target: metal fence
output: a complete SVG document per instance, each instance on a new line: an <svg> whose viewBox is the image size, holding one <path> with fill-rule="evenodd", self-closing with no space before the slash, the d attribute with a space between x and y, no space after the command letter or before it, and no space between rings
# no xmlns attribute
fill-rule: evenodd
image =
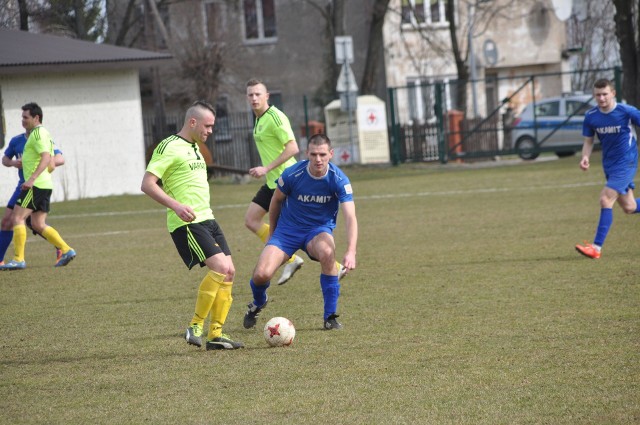
<svg viewBox="0 0 640 425"><path fill-rule="evenodd" d="M539 102L543 99L560 95L563 87L573 87L572 93L580 92L591 93L591 87L596 78L608 78L615 81L618 92L621 84L621 72L619 68L610 68L561 73L551 73L499 78L495 77L462 83L456 80L445 82L421 82L408 86L388 89L389 128L391 156L394 164L409 162L438 161L445 163L452 160L470 161L491 158L498 156L519 154L514 138L514 120L527 104ZM567 153L547 142L572 116L568 116L564 122L559 122L557 128L552 128L534 141L533 147L529 148L534 157L541 152ZM473 96L473 108L468 108L466 113L456 108L456 94L458 90L466 90L469 105ZM581 146L572 146L568 151L577 151ZM534 127L541 125L534 116ZM498 96L501 90L507 92L502 96Z"/></svg>
<svg viewBox="0 0 640 425"><path fill-rule="evenodd" d="M212 155L213 164L224 168L244 170L260 165L260 159L252 137L253 125L253 115L244 113L217 115L213 133L205 143ZM157 143L172 134L176 134L182 127L185 115L166 115L162 117L148 115L143 118L144 137L146 157L148 162ZM215 174L227 174L231 172L218 169Z"/></svg>

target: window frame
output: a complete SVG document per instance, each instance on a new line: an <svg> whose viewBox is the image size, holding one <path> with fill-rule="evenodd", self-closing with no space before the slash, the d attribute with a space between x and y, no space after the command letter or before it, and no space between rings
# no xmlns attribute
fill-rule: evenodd
<svg viewBox="0 0 640 425"><path fill-rule="evenodd" d="M448 27L448 23L445 12L446 0L417 0L423 3L416 8L416 0L401 0L400 8L401 6L401 24L403 28L430 27ZM437 2L438 13L441 18L437 21L433 22L431 10L433 1ZM424 21L420 21L417 16L418 12ZM406 20L405 13L408 13L409 21ZM407 6L403 5L407 2Z"/></svg>
<svg viewBox="0 0 640 425"><path fill-rule="evenodd" d="M245 44L269 44L277 42L277 29L276 6L276 0L242 0L242 26L243 32L242 36ZM246 1L253 1L255 5L255 16L257 37L253 38L247 38L247 32L248 28L247 21ZM273 36L266 36L265 33L264 6L265 1L272 2L274 34Z"/></svg>

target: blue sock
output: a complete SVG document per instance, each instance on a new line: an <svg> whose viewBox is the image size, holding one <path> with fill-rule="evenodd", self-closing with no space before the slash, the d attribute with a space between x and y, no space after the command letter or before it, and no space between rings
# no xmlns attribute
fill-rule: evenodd
<svg viewBox="0 0 640 425"><path fill-rule="evenodd" d="M2 261L11 242L13 237L13 231L11 230L4 230L0 231L0 261Z"/></svg>
<svg viewBox="0 0 640 425"><path fill-rule="evenodd" d="M320 283L323 295L324 301L324 320L328 320L328 317L336 313L339 294L340 290L340 286L338 276L334 276L322 274L320 276Z"/></svg>
<svg viewBox="0 0 640 425"><path fill-rule="evenodd" d="M601 211L600 218L594 240L594 244L601 246L603 245L613 220L612 208L602 208Z"/></svg>
<svg viewBox="0 0 640 425"><path fill-rule="evenodd" d="M635 212L633 213L640 213L640 198L639 198L637 199L636 200L637 206Z"/></svg>
<svg viewBox="0 0 640 425"><path fill-rule="evenodd" d="M254 304L258 307L263 307L267 300L267 289L270 285L270 282L268 282L264 285L255 285L252 278L250 281L250 287L251 287L254 299Z"/></svg>

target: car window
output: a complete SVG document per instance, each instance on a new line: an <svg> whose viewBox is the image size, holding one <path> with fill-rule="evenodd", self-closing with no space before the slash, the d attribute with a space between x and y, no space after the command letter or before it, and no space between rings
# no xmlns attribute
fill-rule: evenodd
<svg viewBox="0 0 640 425"><path fill-rule="evenodd" d="M590 103L577 100L567 100L566 107L567 115L584 116L585 114L592 106Z"/></svg>
<svg viewBox="0 0 640 425"><path fill-rule="evenodd" d="M559 116L559 101L552 101L550 102L536 104L535 110L536 112L536 116L540 117L551 116Z"/></svg>

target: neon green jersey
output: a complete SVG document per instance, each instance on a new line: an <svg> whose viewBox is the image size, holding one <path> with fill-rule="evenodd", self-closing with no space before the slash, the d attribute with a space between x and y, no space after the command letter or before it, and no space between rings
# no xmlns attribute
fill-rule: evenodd
<svg viewBox="0 0 640 425"><path fill-rule="evenodd" d="M274 106L270 106L263 115L257 118L254 125L253 135L263 166L267 165L274 161L285 149L285 144L290 141L296 144L294 134L289 121L286 115ZM284 163L270 171L266 175L266 183L269 188L275 189L276 185L275 181L282 173L284 169L296 163L296 159L293 156Z"/></svg>
<svg viewBox="0 0 640 425"><path fill-rule="evenodd" d="M42 153L47 152L53 157L53 142L50 134L43 126L37 126L30 133L24 148L22 156L22 164L25 181L29 179L35 171L40 163ZM52 177L47 168L38 176L34 182L34 186L40 189L53 189L53 184Z"/></svg>
<svg viewBox="0 0 640 425"><path fill-rule="evenodd" d="M177 135L172 135L161 141L155 149L146 170L161 179L164 192L179 203L190 206L195 212L196 218L192 223L196 223L215 218L210 206L210 190L207 175L207 167L204 159L196 143L191 143ZM167 225L169 232L188 223L181 220L172 209L167 209Z"/></svg>

